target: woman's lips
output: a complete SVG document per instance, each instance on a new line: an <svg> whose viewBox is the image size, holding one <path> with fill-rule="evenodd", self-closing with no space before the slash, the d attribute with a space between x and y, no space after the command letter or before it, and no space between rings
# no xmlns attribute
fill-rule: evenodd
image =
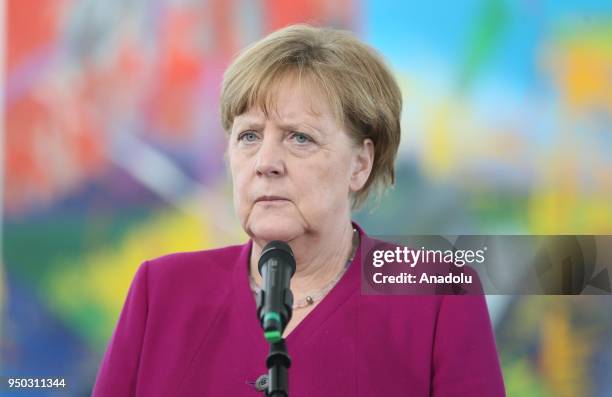
<svg viewBox="0 0 612 397"><path fill-rule="evenodd" d="M262 196L255 201L255 203L260 203L268 205L281 205L285 203L289 202L289 200L285 198L277 196Z"/></svg>
<svg viewBox="0 0 612 397"><path fill-rule="evenodd" d="M255 201L257 202L264 201L268 202L269 201L289 201L286 198L278 196L261 196Z"/></svg>

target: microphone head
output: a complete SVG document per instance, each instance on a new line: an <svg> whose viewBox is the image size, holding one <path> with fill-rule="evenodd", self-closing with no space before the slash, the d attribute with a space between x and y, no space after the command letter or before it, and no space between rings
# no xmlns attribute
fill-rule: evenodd
<svg viewBox="0 0 612 397"><path fill-rule="evenodd" d="M291 276L295 273L296 267L295 259L292 251L289 245L281 240L275 240L268 243L263 249L258 264L258 269L261 275L263 266L270 257L275 257L280 261L289 265L291 269Z"/></svg>

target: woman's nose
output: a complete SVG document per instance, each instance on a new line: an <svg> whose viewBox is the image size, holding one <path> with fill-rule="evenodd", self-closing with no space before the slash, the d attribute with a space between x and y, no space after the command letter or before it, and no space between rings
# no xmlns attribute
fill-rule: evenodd
<svg viewBox="0 0 612 397"><path fill-rule="evenodd" d="M285 174L285 166L283 156L283 148L281 143L276 141L272 136L265 136L258 150L255 169L258 176L279 176Z"/></svg>

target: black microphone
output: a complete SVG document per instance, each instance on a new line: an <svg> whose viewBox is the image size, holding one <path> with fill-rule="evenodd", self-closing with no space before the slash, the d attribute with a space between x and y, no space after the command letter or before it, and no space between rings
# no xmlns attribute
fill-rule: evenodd
<svg viewBox="0 0 612 397"><path fill-rule="evenodd" d="M282 338L282 334L292 315L293 295L289 287L291 278L294 274L296 269L295 259L292 250L287 243L275 240L267 244L264 248L258 263L258 268L263 281L261 289L257 297L257 315L264 332L264 336L269 343L279 342Z"/></svg>

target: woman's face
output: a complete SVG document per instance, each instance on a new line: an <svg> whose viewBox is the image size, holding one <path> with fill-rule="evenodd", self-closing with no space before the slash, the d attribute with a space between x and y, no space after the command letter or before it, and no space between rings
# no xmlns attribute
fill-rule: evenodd
<svg viewBox="0 0 612 397"><path fill-rule="evenodd" d="M373 156L373 146L369 138L361 148L356 146L335 119L324 95L307 83L298 84L294 78L289 77L282 80L274 91L272 105L267 118L260 108L253 108L235 118L229 140L228 154L233 182L234 205L243 228L253 238L266 241L277 240L290 241L304 234L318 234L327 227L337 227L339 223L350 220L350 192L359 190L365 183L370 173Z"/></svg>

